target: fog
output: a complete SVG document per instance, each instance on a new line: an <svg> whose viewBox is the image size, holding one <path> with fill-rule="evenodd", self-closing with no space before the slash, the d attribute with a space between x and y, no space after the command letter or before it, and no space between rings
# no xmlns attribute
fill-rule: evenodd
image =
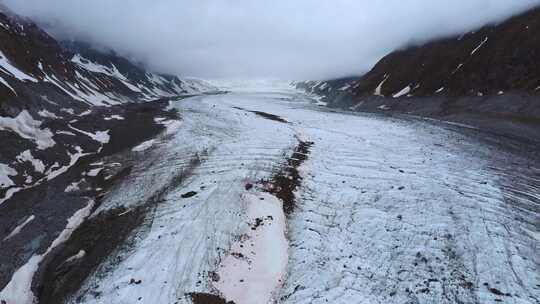
<svg viewBox="0 0 540 304"><path fill-rule="evenodd" d="M368 70L384 55L395 49L434 38L471 30L488 23L496 22L538 4L540 0L297 0L166 0L152 1L130 0L3 0L12 10L47 25L47 30L58 38L83 40L96 46L110 48L121 54L134 58L156 71L167 73L206 78L267 78L290 79L321 79L362 74Z"/></svg>

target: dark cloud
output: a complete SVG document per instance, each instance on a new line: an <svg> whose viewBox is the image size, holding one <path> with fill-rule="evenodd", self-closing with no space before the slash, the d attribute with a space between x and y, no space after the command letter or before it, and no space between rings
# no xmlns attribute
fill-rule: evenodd
<svg viewBox="0 0 540 304"><path fill-rule="evenodd" d="M274 0L168 0L152 1L130 0L96 0L86 1L64 0L3 0L9 7L19 13L48 24L52 32L59 37L73 37L113 49L119 53L139 59L153 69L164 72L201 77L316 79L358 74L364 72L389 51L413 42L417 43L435 37L462 32L499 20L538 4L540 0Z"/></svg>

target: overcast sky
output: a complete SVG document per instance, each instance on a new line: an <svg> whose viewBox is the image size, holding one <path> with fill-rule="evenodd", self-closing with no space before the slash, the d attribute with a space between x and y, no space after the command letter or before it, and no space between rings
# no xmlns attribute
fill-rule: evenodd
<svg viewBox="0 0 540 304"><path fill-rule="evenodd" d="M57 37L73 37L114 49L119 53L137 58L156 71L207 78L252 78L321 79L364 73L383 56L392 50L414 42L465 31L504 18L540 3L540 0L153 0L3 0L13 11L56 26L52 29Z"/></svg>

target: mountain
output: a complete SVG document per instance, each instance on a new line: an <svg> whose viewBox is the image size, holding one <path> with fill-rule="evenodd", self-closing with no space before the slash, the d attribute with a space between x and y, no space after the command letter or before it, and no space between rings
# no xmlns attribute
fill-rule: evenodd
<svg viewBox="0 0 540 304"><path fill-rule="evenodd" d="M540 60L540 6L496 25L488 25L474 31L451 37L436 40L420 46L411 46L391 53L378 62L368 73L346 83L333 81L314 82L308 83L308 91L322 91L325 100L332 106L350 108L361 111L393 113L403 113L463 123L492 130L504 134L535 136L540 125L540 70L537 65Z"/></svg>
<svg viewBox="0 0 540 304"><path fill-rule="evenodd" d="M0 120L0 205L20 190L34 187L61 174L76 163L79 158L90 154L110 151L114 145L114 134L119 132L116 128L127 129L122 124L131 126L132 130L148 127L136 134L130 134L131 144L141 140L153 127L142 124L141 120L154 124L153 119L132 113L145 110L152 114L161 113L163 109L156 109L157 105L145 105L144 102L193 94L215 90L211 85L197 79L181 79L175 76L152 73L112 52L98 51L85 44L74 42L58 42L30 20L15 15L2 8L0 14Z"/></svg>

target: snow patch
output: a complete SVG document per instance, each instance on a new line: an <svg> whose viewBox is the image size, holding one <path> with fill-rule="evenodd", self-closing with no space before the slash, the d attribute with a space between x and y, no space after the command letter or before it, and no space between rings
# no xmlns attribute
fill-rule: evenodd
<svg viewBox="0 0 540 304"><path fill-rule="evenodd" d="M81 181L77 182L73 182L69 185L68 185L64 191L64 192L69 193L79 191L80 189L79 185L85 180L83 178Z"/></svg>
<svg viewBox="0 0 540 304"><path fill-rule="evenodd" d="M91 177L95 177L104 169L102 168L95 168L97 169L93 169L86 173L86 175Z"/></svg>
<svg viewBox="0 0 540 304"><path fill-rule="evenodd" d="M5 164L0 164L0 189L9 187L14 186L14 185L13 181L8 177L10 176L15 176L18 174L16 170L12 168Z"/></svg>
<svg viewBox="0 0 540 304"><path fill-rule="evenodd" d="M410 85L408 85L408 86L404 88L400 91L394 94L393 97L394 98L398 98L406 95L410 93L412 89Z"/></svg>
<svg viewBox="0 0 540 304"><path fill-rule="evenodd" d="M382 87L389 77L389 75L385 75L384 78L379 84L376 88L373 95L385 97L384 96L382 93Z"/></svg>
<svg viewBox="0 0 540 304"><path fill-rule="evenodd" d="M35 142L40 150L43 150L51 147L55 145L53 138L52 140L53 134L49 129L40 129L42 122L33 119L31 115L25 110L20 112L18 116L14 118L8 117L0 117L0 130L10 130L18 134L22 138L31 140Z"/></svg>
<svg viewBox="0 0 540 304"><path fill-rule="evenodd" d="M35 255L30 258L27 263L18 269L14 274L9 282L0 293L0 300L7 303L26 304L34 304L36 299L31 289L32 281L35 273L38 269L41 262L54 248L68 240L72 234L83 222L90 214L94 206L94 201L90 201L87 206L77 211L72 217L68 219L66 227L60 234L51 244L46 251L46 252L40 255Z"/></svg>
<svg viewBox="0 0 540 304"><path fill-rule="evenodd" d="M97 133L93 133L81 130L74 127L70 125L68 125L69 128L87 136L91 138L95 141L99 142L103 144L107 144L110 140L110 136L109 134L110 130L100 131L95 132Z"/></svg>
<svg viewBox="0 0 540 304"><path fill-rule="evenodd" d="M45 172L45 166L43 162L41 160L37 159L32 155L30 150L26 150L20 154L16 157L17 161L22 162L30 162L33 166L35 171L41 173Z"/></svg>
<svg viewBox="0 0 540 304"><path fill-rule="evenodd" d="M460 63L456 68L451 74L453 75L459 71L463 66L463 63Z"/></svg>
<svg viewBox="0 0 540 304"><path fill-rule="evenodd" d="M471 52L471 55L473 55L487 42L489 38L488 37L484 37L486 38Z"/></svg>
<svg viewBox="0 0 540 304"><path fill-rule="evenodd" d="M114 119L115 120L125 120L125 118L119 115L112 115L108 117L103 118L105 119L103 120L109 121Z"/></svg>
<svg viewBox="0 0 540 304"><path fill-rule="evenodd" d="M76 260L82 259L86 254L86 251L82 250L81 249L78 253L68 258L65 262L68 263L72 262Z"/></svg>
<svg viewBox="0 0 540 304"><path fill-rule="evenodd" d="M36 218L35 217L34 215L30 215L25 221L19 225L14 229L12 231L8 236L3 239L3 241L6 241L12 238L21 232L23 228Z"/></svg>
<svg viewBox="0 0 540 304"><path fill-rule="evenodd" d="M82 148L78 146L76 147L75 148L76 152L72 154L68 152L68 153L70 157L70 163L66 166L60 167L58 163L56 163L52 166L49 169L46 174L47 178L48 182L49 181L64 173L78 161L79 159L88 154L84 154ZM53 170L57 168L60 168L56 170Z"/></svg>
<svg viewBox="0 0 540 304"><path fill-rule="evenodd" d="M39 110L38 115L44 118L60 119L61 117L58 116L53 113L48 111L44 109L40 111Z"/></svg>
<svg viewBox="0 0 540 304"><path fill-rule="evenodd" d="M35 78L23 72L19 69L10 63L10 62L4 54L0 51L0 69L10 74L14 77L22 81L26 81L37 82L39 81Z"/></svg>

